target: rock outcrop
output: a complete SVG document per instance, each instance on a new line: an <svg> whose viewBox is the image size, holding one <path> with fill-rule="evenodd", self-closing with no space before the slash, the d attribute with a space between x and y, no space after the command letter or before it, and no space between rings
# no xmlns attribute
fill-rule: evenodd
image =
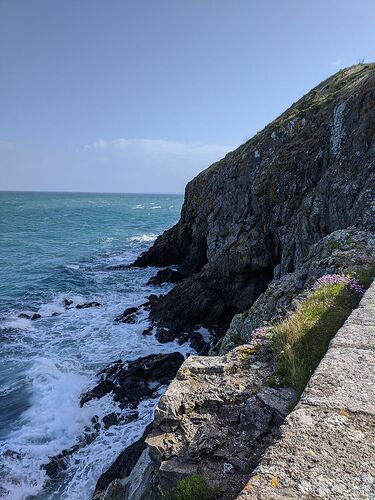
<svg viewBox="0 0 375 500"><path fill-rule="evenodd" d="M300 269L311 256L312 247L325 237L338 230L351 227L368 232L375 231L375 206L373 193L375 188L374 133L375 105L375 65L356 65L341 71L319 85L253 138L201 173L187 185L181 219L176 225L158 238L150 249L136 260L135 266L167 266L175 263L186 278L152 306L150 317L158 325L171 328L176 337L190 325L202 324L206 326L229 323L234 314L247 310L266 289L273 279L279 279Z"/></svg>

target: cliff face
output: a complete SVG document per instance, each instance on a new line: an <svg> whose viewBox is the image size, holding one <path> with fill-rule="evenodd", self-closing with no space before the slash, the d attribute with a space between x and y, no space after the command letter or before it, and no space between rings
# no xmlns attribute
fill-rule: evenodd
<svg viewBox="0 0 375 500"><path fill-rule="evenodd" d="M177 263L182 280L166 295L149 302L151 320L162 330L168 328L165 339L179 338L184 341L197 325L230 327L211 352L225 356L189 357L183 364L156 408L153 425L135 445L138 451L134 468L133 450L126 449L105 477L98 482L97 499L127 498L157 500L173 491L180 480L198 473L216 492L216 498L228 499L241 498L309 498L313 496L325 498L352 498L352 490L369 499L368 461L372 451L357 438L361 433L371 441L374 431L369 431L368 404L370 396L367 371L373 360L367 352L374 333L368 318L374 303L373 286L341 332L318 369L302 401L283 425L295 392L277 381L275 353L266 329L260 327L294 307L292 302L324 274L345 273L373 267L375 258L375 65L359 65L341 71L318 86L252 139L203 172L188 184L180 221L156 240L155 244L133 264L139 266L166 266ZM326 473L326 463L338 463L340 486L336 484L335 466ZM339 455L346 441L354 455ZM358 398L366 402L361 408L350 407ZM258 463L257 473L240 493ZM366 463L358 465L363 447ZM331 438L336 431L340 447ZM357 338L362 327L362 340ZM365 396L353 397L361 391Z"/></svg>
<svg viewBox="0 0 375 500"><path fill-rule="evenodd" d="M151 312L151 318L156 324L170 327L176 337L188 325L203 325L228 324L233 315L249 308L274 279L278 279L302 267L311 256L311 249L323 238L337 230L351 227L371 232L375 230L375 208L374 204L375 172L374 160L375 146L375 64L355 66L341 71L319 85L253 138L200 174L187 185L181 219L176 225L158 238L152 248L136 260L137 266L178 264L181 272L187 277L171 291L157 301Z"/></svg>

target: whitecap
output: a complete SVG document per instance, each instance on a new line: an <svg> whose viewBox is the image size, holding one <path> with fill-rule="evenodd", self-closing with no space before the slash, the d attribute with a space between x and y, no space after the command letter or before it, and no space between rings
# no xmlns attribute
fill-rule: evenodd
<svg viewBox="0 0 375 500"><path fill-rule="evenodd" d="M157 235L152 233L148 234L144 234L137 236L135 236L128 238L128 241L135 242L149 242L154 241L157 237Z"/></svg>

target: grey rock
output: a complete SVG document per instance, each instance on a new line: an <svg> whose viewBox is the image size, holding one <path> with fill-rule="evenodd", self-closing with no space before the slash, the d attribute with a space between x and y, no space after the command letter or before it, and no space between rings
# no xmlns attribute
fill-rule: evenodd
<svg viewBox="0 0 375 500"><path fill-rule="evenodd" d="M264 384L273 371L273 356L265 342L263 345L250 344L239 347L222 357L208 357L190 356L183 364L157 406L152 433L146 438L154 471L149 490L158 491L160 497L169 491L173 491L179 481L196 473L200 474L208 485L216 488L221 498L234 498L246 481L261 454L277 434L279 426L287 414L286 406L296 397L294 391L285 388L275 389L265 388ZM225 480L222 479L225 470Z"/></svg>

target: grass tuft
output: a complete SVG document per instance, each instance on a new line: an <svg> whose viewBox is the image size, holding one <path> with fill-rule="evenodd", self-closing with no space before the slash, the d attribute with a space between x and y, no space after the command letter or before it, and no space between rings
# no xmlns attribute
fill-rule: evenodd
<svg viewBox="0 0 375 500"><path fill-rule="evenodd" d="M200 475L194 475L186 479L181 480L177 485L176 490L174 494L168 494L163 496L163 500L213 500L217 497L215 491L206 484L203 479Z"/></svg>
<svg viewBox="0 0 375 500"><path fill-rule="evenodd" d="M353 309L357 306L360 299L359 295L344 283L335 283L321 286L309 293L307 297L299 303L295 312L272 328L273 344L277 359L276 375L280 377L283 384L292 386L296 391L299 399L309 380L328 348L329 343L348 317Z"/></svg>

